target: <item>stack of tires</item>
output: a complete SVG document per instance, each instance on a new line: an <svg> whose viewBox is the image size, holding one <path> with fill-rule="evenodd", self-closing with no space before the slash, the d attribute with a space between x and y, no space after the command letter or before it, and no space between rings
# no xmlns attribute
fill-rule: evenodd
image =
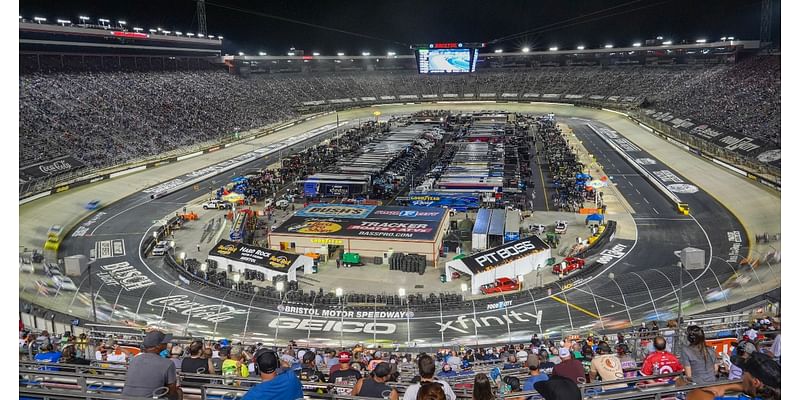
<svg viewBox="0 0 800 400"><path fill-rule="evenodd" d="M397 270L405 272L417 273L421 275L424 274L426 267L426 260L424 255L414 254L394 253L389 259L390 270Z"/></svg>

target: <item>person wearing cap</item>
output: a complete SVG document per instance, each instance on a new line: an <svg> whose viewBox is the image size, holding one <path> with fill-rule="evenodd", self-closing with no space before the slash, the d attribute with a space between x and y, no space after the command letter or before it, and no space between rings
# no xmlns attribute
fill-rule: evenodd
<svg viewBox="0 0 800 400"><path fill-rule="evenodd" d="M279 369L280 365L280 360L275 352L267 349L260 349L254 356L255 363L262 382L251 388L240 400L294 400L303 398L302 386L296 375L291 371L283 371Z"/></svg>
<svg viewBox="0 0 800 400"><path fill-rule="evenodd" d="M367 366L368 371L373 371L376 365L380 363L384 362L384 360L382 360L383 355L381 351L375 351L373 355L372 360L370 360Z"/></svg>
<svg viewBox="0 0 800 400"><path fill-rule="evenodd" d="M527 365L529 369L529 376L526 380L523 386L523 391L529 391L534 390L534 386L536 382L549 380L549 376L541 371L540 367L541 365L539 357L530 357L527 361Z"/></svg>
<svg viewBox="0 0 800 400"><path fill-rule="evenodd" d="M609 345L605 342L600 341L597 346L597 351L598 355L592 358L590 368L590 381L596 381L599 377L603 382L607 382L615 380L622 379L624 376L620 360L612 351ZM623 383L622 384L602 385L603 390L624 388L628 385Z"/></svg>
<svg viewBox="0 0 800 400"><path fill-rule="evenodd" d="M571 379L574 383L579 384L581 380L585 380L585 371L582 363L578 360L573 358L572 352L567 348L563 347L559 349L559 357L562 361L554 367L552 375L565 377Z"/></svg>
<svg viewBox="0 0 800 400"><path fill-rule="evenodd" d="M439 377L445 378L449 378L457 375L456 371L453 370L451 365L446 362L442 364L442 370L436 375Z"/></svg>
<svg viewBox="0 0 800 400"><path fill-rule="evenodd" d="M245 355L242 350L241 346L234 346L232 347L223 349L222 354L225 358L221 367L222 375L228 377L243 377L245 378L249 377L249 372L245 360Z"/></svg>
<svg viewBox="0 0 800 400"><path fill-rule="evenodd" d="M334 371L330 372L328 383L335 384L344 381L351 381L355 382L362 378L362 376L360 372L354 369L350 368L351 354L347 352L340 352L338 356L338 368Z"/></svg>
<svg viewBox="0 0 800 400"><path fill-rule="evenodd" d="M353 388L352 395L355 396L384 399L388 397L389 400L399 400L399 395L397 390L391 387L386 384L392 371L391 365L386 362L381 362L376 365L371 374L372 378L363 378L359 380Z"/></svg>
<svg viewBox="0 0 800 400"><path fill-rule="evenodd" d="M323 374L317 370L316 363L316 354L312 351L306 351L302 357L302 368L297 372L298 376L301 381L316 382L326 382Z"/></svg>
<svg viewBox="0 0 800 400"><path fill-rule="evenodd" d="M679 360L673 354L666 350L667 344L666 338L662 336L656 336L653 341L654 351L648 354L643 362L641 370L641 374L645 376L664 374L683 371L683 367ZM665 382L676 378L661 378L654 381Z"/></svg>
<svg viewBox="0 0 800 400"><path fill-rule="evenodd" d="M182 365L183 348L179 345L174 345L171 350L170 353L170 360L175 364L176 368L177 369L181 369Z"/></svg>
<svg viewBox="0 0 800 400"><path fill-rule="evenodd" d="M171 360L160 357L159 353L166 349L166 344L171 341L173 335L154 330L147 333L143 340L143 352L132 358L129 364L122 393L123 396L138 397L151 397L154 391L162 387L168 388L167 397L171 400L179 400L183 398L183 392L177 385L177 380L175 364Z"/></svg>
<svg viewBox="0 0 800 400"><path fill-rule="evenodd" d="M402 400L415 400L422 386L432 384L440 386L443 390L446 398L446 400L456 400L456 396L451 387L446 381L436 379L434 375L436 367L434 359L430 355L422 354L417 361L417 365L420 376L420 381L407 387Z"/></svg>
<svg viewBox="0 0 800 400"><path fill-rule="evenodd" d="M726 397L725 392L743 393L755 400L781 400L781 389L780 364L765 354L755 352L748 359L740 361L740 366L743 371L741 383L733 383L707 387L690 391L687 396L687 400L715 400L737 399L741 397Z"/></svg>

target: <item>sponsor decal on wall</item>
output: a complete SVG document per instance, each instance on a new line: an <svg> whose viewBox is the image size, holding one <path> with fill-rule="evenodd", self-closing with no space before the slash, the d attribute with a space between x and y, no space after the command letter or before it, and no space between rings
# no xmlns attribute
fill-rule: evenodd
<svg viewBox="0 0 800 400"><path fill-rule="evenodd" d="M65 173L85 167L85 164L79 160L70 156L59 158L59 159L52 160L29 166L19 169L20 176L20 180L24 182L60 175Z"/></svg>
<svg viewBox="0 0 800 400"><path fill-rule="evenodd" d="M119 286L128 291L144 288L156 284L147 276L138 270L127 262L121 262L113 264L100 266L101 271L97 275L106 285L113 286Z"/></svg>
<svg viewBox="0 0 800 400"><path fill-rule="evenodd" d="M377 206L363 205L331 204L324 204L322 205L310 205L296 212L296 215L301 217L324 218L366 218Z"/></svg>
<svg viewBox="0 0 800 400"><path fill-rule="evenodd" d="M299 255L243 244L222 239L215 245L209 253L209 256L216 256L221 257L235 261L256 265L281 272L287 272L289 268L297 259Z"/></svg>
<svg viewBox="0 0 800 400"><path fill-rule="evenodd" d="M462 258L461 261L474 273L479 273L496 267L506 263L512 259L526 256L534 252L549 249L547 245L536 236L531 237L508 243L498 247Z"/></svg>
<svg viewBox="0 0 800 400"><path fill-rule="evenodd" d="M231 306L220 304L214 304L210 305L189 301L189 295L175 295L171 296L155 298L147 301L148 305L159 308L164 308L171 312L180 312L181 315L188 316L209 322L223 322L234 318L238 315L243 315L249 312L245 309L239 309Z"/></svg>

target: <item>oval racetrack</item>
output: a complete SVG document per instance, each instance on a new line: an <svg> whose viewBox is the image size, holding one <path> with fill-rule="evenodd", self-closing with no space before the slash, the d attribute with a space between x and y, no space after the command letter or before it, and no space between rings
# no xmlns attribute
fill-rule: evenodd
<svg viewBox="0 0 800 400"><path fill-rule="evenodd" d="M163 323L177 334L211 335L237 338L245 334L248 339L268 343L274 340L309 339L317 343L365 342L371 339L403 343L410 339L420 345L448 342L503 341L507 339L526 339L533 333L569 330L590 327L611 329L629 320L672 318L678 301L679 270L674 252L688 246L704 249L708 263L705 268L684 273L684 300L692 300L691 310L696 312L720 306L705 303L704 297L709 288L720 288L736 271L738 256L747 256L749 245L748 236L740 221L725 207L697 185L634 144L623 149L634 159L647 159L645 168L667 184L681 184L679 196L690 203L692 216L680 216L670 202L602 139L589 125L603 132L614 132L610 127L592 119L585 119L587 114L604 112L553 105L558 120L569 125L587 150L595 155L634 211L637 236L635 241L614 239L607 246L606 263L581 282L551 295L526 290L504 299L511 302L506 308L491 310L470 307L458 310L400 312L377 316L368 309L351 309L352 315L330 314L326 307L311 307L317 315L299 315L287 306L267 305L256 299L205 286L181 283L176 273L159 259L142 257L138 249L159 225L158 221L203 194L190 186L153 200L147 192L139 191L113 203L79 222L62 245L59 256L86 254L100 241L124 243L121 250L94 263L91 273L74 280L80 287L78 294L62 294L56 299L38 299L40 304L85 318L90 315L89 278L97 295L97 312L99 321ZM276 153L197 183L203 189L223 185L231 177L275 162L279 157ZM543 112L543 105L497 104L491 108L520 112ZM383 116L408 110L402 106L382 107ZM472 106L448 105L415 106L421 108L476 108ZM735 246L731 238L738 235L743 241ZM109 279L111 271L115 277L126 276L125 280ZM611 272L616 276L614 282L608 278ZM333 134L330 130L317 138ZM569 118L577 114L584 118Z"/></svg>

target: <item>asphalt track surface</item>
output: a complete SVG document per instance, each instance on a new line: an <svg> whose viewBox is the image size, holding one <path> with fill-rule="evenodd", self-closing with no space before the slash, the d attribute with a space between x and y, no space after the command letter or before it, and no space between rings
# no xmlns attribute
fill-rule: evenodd
<svg viewBox="0 0 800 400"><path fill-rule="evenodd" d="M679 194L692 206L692 217L678 216L673 204L586 125L589 120L562 118L572 128L587 150L596 155L608 175L633 208L638 235L635 241L613 239L606 248L619 250L605 255L606 264L580 283L549 294L528 290L496 299L510 301L506 308L488 311L487 307L453 310L443 309L382 317L355 313L369 309L344 309L355 314L345 317L324 315L330 308L308 305L316 315L297 315L248 296L196 284L178 284L177 274L159 258L143 258L137 250L159 225L155 221L173 214L189 201L209 192L204 189L223 185L232 177L276 162L276 154L199 183L200 191L189 187L154 200L146 193L140 192L112 204L77 224L90 226L85 236L69 237L62 243L61 255L88 254L98 241L123 240L126 255L99 259L89 273L76 280L80 294L59 297L72 308L90 308L89 278L96 293L98 320L133 324L158 323L176 333L248 339L270 344L275 338L281 343L291 339L308 339L318 345L376 341L403 343L410 339L420 346L442 343L469 343L528 339L532 333L562 332L578 328L618 329L630 320L653 319L663 320L673 316L678 301L677 290L679 275L674 251L690 246L705 250L709 264L703 269L684 272L684 299L700 304L708 289L721 287L735 272L735 264L711 256L726 258L732 246L728 232L740 232L743 240L739 251L746 255L748 244L744 229L735 217L713 198L701 190L691 194ZM156 284L128 290L98 274L110 265L126 262ZM651 171L672 171L642 151L630 151L635 158L651 158L655 163L645 166ZM542 317L537 325L534 316L540 312ZM590 122L597 128L608 128L599 123ZM609 278L610 271L616 275L613 281ZM673 171L676 178L688 181Z"/></svg>

